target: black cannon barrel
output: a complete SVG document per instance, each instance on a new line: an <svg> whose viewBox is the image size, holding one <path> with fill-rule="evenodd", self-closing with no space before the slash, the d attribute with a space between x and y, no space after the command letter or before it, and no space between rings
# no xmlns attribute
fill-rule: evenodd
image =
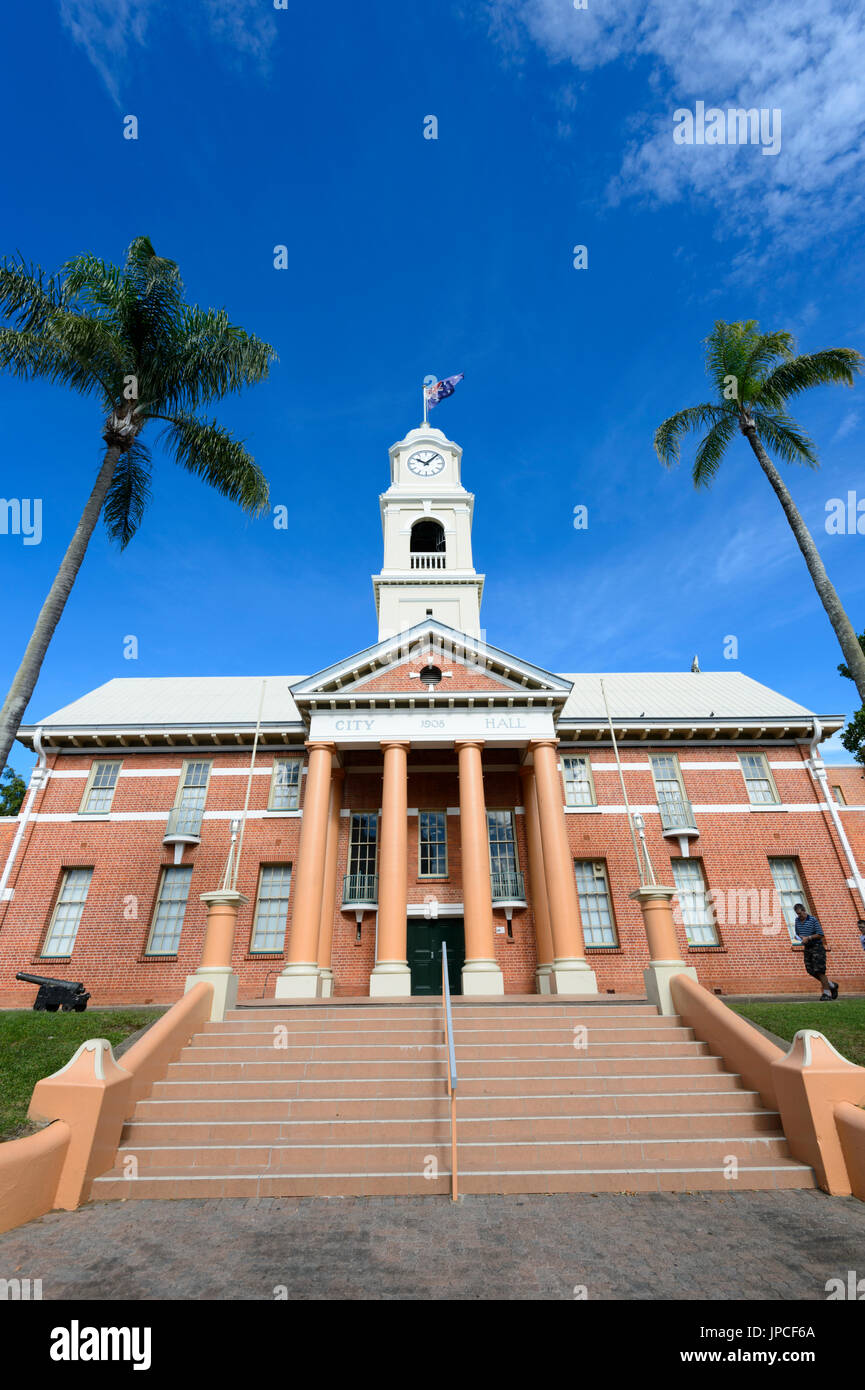
<svg viewBox="0 0 865 1390"><path fill-rule="evenodd" d="M79 982L51 977L44 977L22 972L18 972L15 977L18 980L35 984L57 986L77 993L83 991L83 982Z"/></svg>

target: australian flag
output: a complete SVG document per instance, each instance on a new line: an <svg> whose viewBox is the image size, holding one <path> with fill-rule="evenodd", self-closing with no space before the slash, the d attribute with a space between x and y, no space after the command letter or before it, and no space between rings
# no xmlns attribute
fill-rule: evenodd
<svg viewBox="0 0 865 1390"><path fill-rule="evenodd" d="M461 373L439 381L427 390L427 401L430 408L451 395L454 391L457 384L464 378L464 374Z"/></svg>

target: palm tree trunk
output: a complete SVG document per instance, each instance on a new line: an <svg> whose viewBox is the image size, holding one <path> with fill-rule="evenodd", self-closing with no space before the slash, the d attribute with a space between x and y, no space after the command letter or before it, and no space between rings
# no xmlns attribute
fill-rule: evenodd
<svg viewBox="0 0 865 1390"><path fill-rule="evenodd" d="M863 703L865 705L865 657L855 632L838 595L828 576L814 541L779 473L769 458L757 434L756 425L745 422L742 429L781 504L804 558L818 594L835 632L845 660Z"/></svg>
<svg viewBox="0 0 865 1390"><path fill-rule="evenodd" d="M44 658L85 555L91 537L97 522L121 452L119 447L112 445L106 449L103 463L83 513L41 610L31 637L0 714L0 772L5 767L13 743L37 682Z"/></svg>

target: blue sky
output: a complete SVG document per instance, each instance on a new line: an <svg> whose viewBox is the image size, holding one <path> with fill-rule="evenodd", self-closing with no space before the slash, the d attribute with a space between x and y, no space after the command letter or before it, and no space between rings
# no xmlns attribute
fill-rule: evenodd
<svg viewBox="0 0 865 1390"><path fill-rule="evenodd" d="M37 718L114 676L311 672L376 639L370 575L382 561L378 494L388 485L387 446L419 422L422 377L465 372L465 381L432 419L464 448L464 482L476 495L474 561L488 577L482 619L490 642L560 671L687 669L696 652L704 669L740 669L825 714L852 712L855 688L835 674L840 653L778 504L744 441L736 442L712 491L695 493L686 467L666 474L652 453L653 428L670 412L706 398L701 342L716 318L749 318L794 332L802 349L864 345L862 244L865 17L853 3L770 3L722 12L706 0L622 1L514 0L430 6L410 1L275 8L264 0L192 0L182 9L152 0L62 0L10 14L0 95L5 130L2 248L52 268L85 249L116 261L138 233L180 264L190 300L221 306L280 353L269 382L219 407L220 419L248 441L292 523L288 531L248 519L157 454L151 505L139 534L123 554L97 533L47 659L27 718ZM0 534L0 684L6 689L96 473L102 428L97 407L58 388L0 378L0 493L43 500L42 544ZM826 500L865 489L861 456L865 410L862 387L816 391L795 412L819 445L821 472L785 471L857 631L865 627L865 536L825 534ZM697 103L781 109L783 148L674 146L671 112ZM273 269L274 245L289 246L290 270ZM123 116L138 116L139 140L123 140ZM573 269L574 245L588 246L588 270ZM588 530L573 529L575 505L589 507ZM724 661L724 639L738 638L739 662ZM138 661L123 660L126 635L138 637ZM438 139L424 139L425 116L438 117Z"/></svg>

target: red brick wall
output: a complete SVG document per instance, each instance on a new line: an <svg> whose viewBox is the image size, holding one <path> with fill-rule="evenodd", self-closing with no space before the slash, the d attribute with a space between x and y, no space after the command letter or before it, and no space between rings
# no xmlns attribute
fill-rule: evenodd
<svg viewBox="0 0 865 1390"><path fill-rule="evenodd" d="M167 814L174 801L184 754L178 749L123 754L123 771L172 768L172 777L119 777L111 813L159 812L158 820L31 822L16 863L14 901L0 905L0 1003L31 1001L34 987L14 984L17 969L84 980L96 1003L173 1001L199 963L206 916L198 895L217 887L230 845L228 813L241 811L247 777L211 776L206 810L226 812L225 820L204 820L201 846L185 849L183 863L193 865L192 882L177 959L157 960L143 957L162 865L174 863L172 849L162 844ZM829 972L846 989L865 989L865 961L854 930L860 909L845 881L848 871L828 816L817 811L815 786L803 765L806 748L767 747L781 798L794 804L814 804L814 811L696 813L701 833L690 852L702 859L709 888L773 890L768 855L797 858L809 902L823 923L831 950ZM613 951L588 951L601 991L640 993L647 955L640 911L629 895L638 880L624 815L597 810L565 816L573 857L606 861L620 945ZM684 960L696 965L702 982L730 993L814 990L787 935L745 922L720 927L721 949L689 948L679 928ZM285 957L250 957L249 948L260 863L287 862L296 866L301 819L276 815L248 821L238 886L251 900L240 910L234 959L243 998L270 994ZM365 915L360 945L356 944L354 911L340 912L342 877L347 869L349 817L340 820L332 967L339 994L366 994L374 957L374 914ZM734 749L709 745L678 748L687 796L698 806L745 804L747 795ZM38 958L64 868L87 865L95 870L73 954L68 963ZM416 750L409 757L408 807L446 810L459 804L456 754L448 750ZM495 947L508 993L532 992L536 962L532 906L513 915L514 941L496 934ZM409 817L408 901L419 904L432 892L443 906L463 899L458 816L448 816L448 881L431 883L417 875L417 816ZM378 809L381 801L380 757L372 751L347 755L343 809ZM522 798L516 751L488 749L484 755L487 806L519 808ZM85 778L52 778L36 796L36 814L76 814L85 785ZM622 747L624 763L646 762L645 772L625 772L632 805L654 806L655 790L646 756L653 748ZM621 805L621 792L608 749L591 750L600 807ZM678 842L663 839L657 814L646 814L647 839L658 879L670 880L670 858L679 854ZM211 758L216 768L248 768L249 752L215 750L192 755ZM58 770L87 772L93 760L89 754L55 755L49 765ZM519 862L532 901L523 815L515 818ZM250 810L265 810L270 777L254 776ZM861 847L864 815L847 812L843 822ZM16 823L0 824L0 850L11 841ZM725 763L723 771L688 769L693 761ZM258 767L270 766L273 753L260 752Z"/></svg>

